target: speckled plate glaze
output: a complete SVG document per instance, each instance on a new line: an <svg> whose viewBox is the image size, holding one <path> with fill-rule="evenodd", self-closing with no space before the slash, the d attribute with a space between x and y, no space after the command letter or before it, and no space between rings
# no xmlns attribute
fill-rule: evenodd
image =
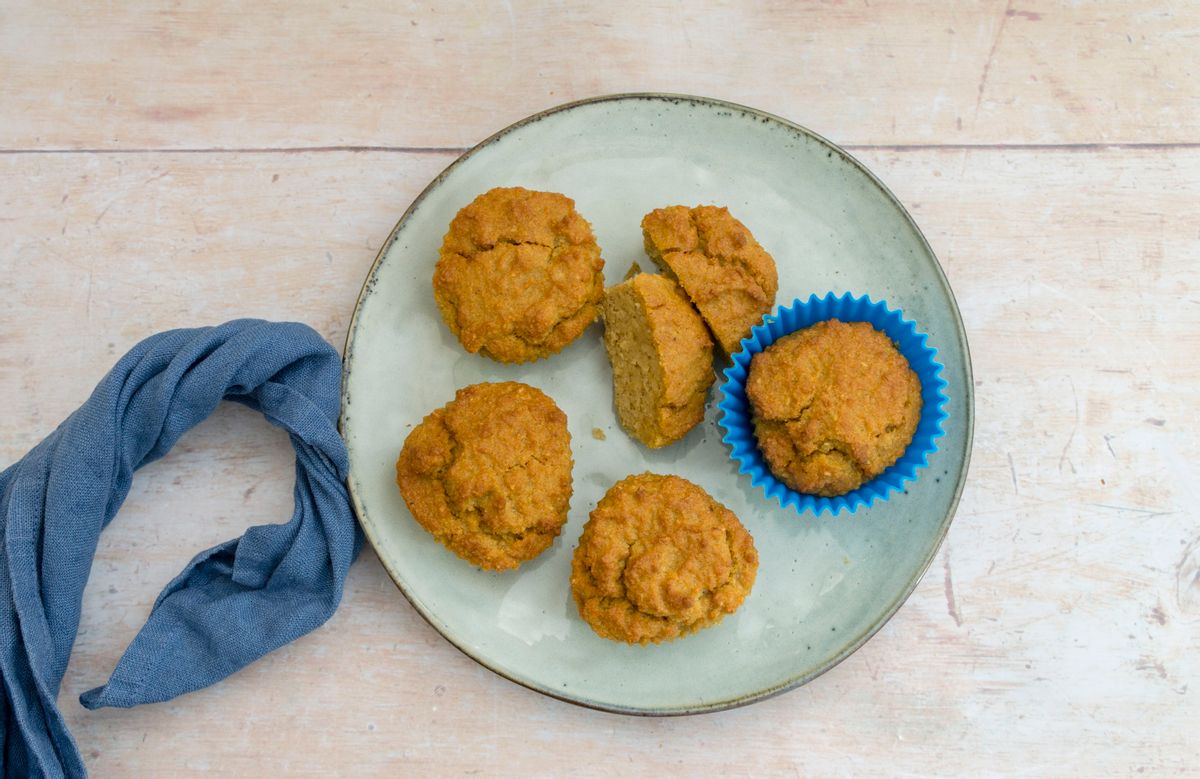
<svg viewBox="0 0 1200 779"><path fill-rule="evenodd" d="M866 168L830 142L788 121L751 109L710 99L665 95L616 95L565 105L523 120L474 147L434 180L400 219L367 277L354 314L346 349L341 427L351 452L349 487L356 512L383 565L419 613L455 646L491 670L536 691L585 706L625 713L665 715L714 711L756 701L810 681L855 651L893 615L927 569L952 519L967 468L972 432L972 381L965 333L950 288L929 246L902 206ZM623 434L614 417L609 370L597 323L561 354L532 364L510 367L464 352L440 319L431 294L431 278L442 238L453 215L479 193L502 184L566 193L595 228L610 284L643 257L639 220L647 211L666 204L727 204L779 263L780 301L845 289L887 300L917 321L945 365L949 415L938 451L908 491L849 517L798 516L766 498L735 470L718 428L715 390L704 422L680 444L650 452ZM412 520L394 484L394 461L409 430L462 386L488 380L520 380L546 391L567 413L576 463L570 521L552 548L514 573L480 572L446 551ZM616 479L644 470L681 475L698 483L735 512L753 535L762 559L756 586L739 611L715 627L662 646L630 647L599 638L579 618L569 593L570 559L588 513Z"/></svg>

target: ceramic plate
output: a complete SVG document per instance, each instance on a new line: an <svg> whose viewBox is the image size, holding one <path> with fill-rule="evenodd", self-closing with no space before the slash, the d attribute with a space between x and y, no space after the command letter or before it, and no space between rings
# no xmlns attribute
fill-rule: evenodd
<svg viewBox="0 0 1200 779"><path fill-rule="evenodd" d="M972 386L965 334L950 288L932 251L907 213L876 178L843 150L799 126L759 111L710 99L662 95L619 95L570 104L531 117L482 142L437 177L403 215L371 268L353 316L346 349L341 427L350 452L350 493L361 524L388 572L419 613L456 647L495 672L539 692L587 706L625 713L680 714L715 710L748 703L805 683L856 651L899 607L927 568L949 526L966 473L972 431ZM850 516L801 516L772 502L738 473L718 430L715 390L704 422L678 444L651 452L625 435L614 417L610 373L598 323L557 356L524 365L508 366L465 352L441 321L430 285L442 238L455 212L489 188L510 185L566 193L595 228L609 283L620 280L633 261L645 263L639 221L650 209L671 204L726 204L778 261L780 303L826 291L864 293L902 309L929 337L946 369L949 419L929 466L906 492ZM569 522L551 549L513 573L482 572L449 553L413 521L394 483L394 462L411 427L469 383L514 379L542 388L567 413L576 465ZM588 513L615 480L646 470L690 478L735 512L753 536L761 557L757 583L740 609L717 626L662 646L628 646L599 638L579 618L569 593L570 559Z"/></svg>

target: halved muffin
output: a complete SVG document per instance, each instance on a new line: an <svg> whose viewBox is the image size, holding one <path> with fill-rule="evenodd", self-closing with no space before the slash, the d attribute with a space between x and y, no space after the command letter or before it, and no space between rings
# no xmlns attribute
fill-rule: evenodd
<svg viewBox="0 0 1200 779"><path fill-rule="evenodd" d="M777 271L774 260L755 239L749 230L724 207L708 206L672 206L654 210L644 217L642 223L645 251L652 260L680 284L725 352L731 355L739 350L740 342L774 305L778 284Z"/></svg>
<svg viewBox="0 0 1200 779"><path fill-rule="evenodd" d="M605 325L604 341L613 370L614 399L620 424L629 434L651 448L662 447L679 440L702 420L708 390L713 382L712 359L713 343L701 319L677 283L663 276L639 273L608 290L601 306L601 316Z"/></svg>

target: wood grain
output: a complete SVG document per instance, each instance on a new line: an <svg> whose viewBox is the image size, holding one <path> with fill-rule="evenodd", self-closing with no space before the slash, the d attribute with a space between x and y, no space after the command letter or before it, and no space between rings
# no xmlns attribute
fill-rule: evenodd
<svg viewBox="0 0 1200 779"><path fill-rule="evenodd" d="M363 275L401 211L461 149L531 112L598 93L653 90L708 94L776 112L852 147L912 211L943 262L967 323L976 380L976 446L959 513L939 557L910 600L867 646L811 685L745 709L685 719L638 719L586 711L530 693L477 666L439 637L400 596L369 549L351 571L343 606L328 625L213 687L164 704L87 713L76 698L107 677L162 587L197 551L291 512L292 456L284 436L242 407L224 407L138 476L122 512L101 539L76 647L58 700L94 776L559 776L701 776L1199 776L1200 646L1200 271L1200 4L1181 2L781 2L439 3L14 3L0 6L0 466L19 458L81 402L118 355L151 332L248 316L306 321L340 346Z"/></svg>
<svg viewBox="0 0 1200 779"><path fill-rule="evenodd" d="M230 149L329 146L465 147L533 111L595 94L649 90L703 94L749 104L792 118L844 144L1200 144L1200 97L1197 93L1200 8L1196 3L983 1L951 5L934 0L867 0L860 2L568 2L436 3L329 3L272 1L255 3L114 4L16 1L0 8L0 149Z"/></svg>
<svg viewBox="0 0 1200 779"><path fill-rule="evenodd" d="M1193 214L1200 195L1200 149L1060 150L867 150L860 155L912 210L945 265L967 322L977 380L977 434L970 480L943 552L908 604L863 649L812 685L746 709L671 721L629 718L583 710L527 692L479 667L442 640L400 597L369 550L353 568L343 606L328 625L215 686L165 704L91 713L78 706L77 695L105 679L162 587L195 552L263 521L281 521L291 512L291 453L284 437L243 408L223 408L136 477L129 500L101 542L60 704L95 776L282 775L553 776L584 766L591 775L1026 775L1054 776L1196 775L1194 723L1200 719L1200 584L1199 445L1192 421L1200 407L1200 235ZM0 308L0 460L13 461L70 412L122 351L153 330L251 315L307 321L340 345L361 279L400 211L452 156L383 152L201 154L33 154L0 156L0 285L6 304Z"/></svg>

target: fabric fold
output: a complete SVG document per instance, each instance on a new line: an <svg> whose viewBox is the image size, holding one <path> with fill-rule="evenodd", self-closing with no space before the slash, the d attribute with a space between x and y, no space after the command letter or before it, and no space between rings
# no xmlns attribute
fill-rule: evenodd
<svg viewBox="0 0 1200 779"><path fill-rule="evenodd" d="M346 494L347 452L337 430L341 371L339 354L307 325L238 319L217 327L167 331L144 340L122 357L81 408L0 477L0 753L5 776L83 776L86 770L55 702L77 632L83 593L100 533L113 518L128 493L134 471L166 454L182 434L210 415L223 398L243 403L287 431L296 452L295 510L288 524L252 526L244 535L198 554L159 596L145 624L125 652L107 683L80 696L88 709L164 701L211 684L324 623L338 608L346 575L363 542Z"/></svg>

